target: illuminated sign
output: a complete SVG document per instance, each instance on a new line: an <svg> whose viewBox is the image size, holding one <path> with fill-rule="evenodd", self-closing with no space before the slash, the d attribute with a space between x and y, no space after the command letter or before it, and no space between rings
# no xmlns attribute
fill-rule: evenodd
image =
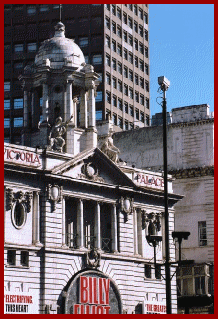
<svg viewBox="0 0 218 319"><path fill-rule="evenodd" d="M160 177L155 176L146 174L138 173L135 178L136 184L140 186L145 186L154 188L159 189L163 189L164 187L164 179Z"/></svg>
<svg viewBox="0 0 218 319"><path fill-rule="evenodd" d="M120 295L116 286L114 282L109 278L100 272L94 270L90 270L77 275L72 282L68 290L66 299L65 310L65 314L121 314L122 309Z"/></svg>
<svg viewBox="0 0 218 319"><path fill-rule="evenodd" d="M4 150L4 160L10 162L24 164L30 166L37 166L35 167L41 166L41 160L38 154L34 153L35 152L30 152L23 150L14 149L5 147Z"/></svg>
<svg viewBox="0 0 218 319"><path fill-rule="evenodd" d="M5 292L4 297L4 314L38 314L39 310L38 312L39 299L37 294L32 292L28 293L17 292L11 293L13 292Z"/></svg>

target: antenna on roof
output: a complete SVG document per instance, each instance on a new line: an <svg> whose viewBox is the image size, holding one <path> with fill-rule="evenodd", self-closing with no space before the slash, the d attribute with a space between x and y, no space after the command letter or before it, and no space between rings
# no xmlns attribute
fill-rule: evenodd
<svg viewBox="0 0 218 319"><path fill-rule="evenodd" d="M60 20L61 22L61 18L62 8L62 4L59 4L59 8Z"/></svg>

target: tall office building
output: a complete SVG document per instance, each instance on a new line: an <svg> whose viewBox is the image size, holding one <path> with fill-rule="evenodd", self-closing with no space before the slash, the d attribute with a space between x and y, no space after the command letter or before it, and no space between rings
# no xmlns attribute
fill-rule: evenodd
<svg viewBox="0 0 218 319"><path fill-rule="evenodd" d="M43 41L54 35L54 26L61 19L66 28L66 37L74 39L83 51L86 62L92 64L95 70L100 76L100 82L96 94L96 121L103 121L110 117L113 121L115 131L132 129L149 125L149 56L148 33L148 4L63 4L61 11L59 5L45 4L27 5L29 4L11 5L7 4L4 8L5 39L4 44L5 60L4 81L4 108L5 142L20 143L23 124L23 91L18 77L22 73L25 66L33 63L37 51Z"/></svg>

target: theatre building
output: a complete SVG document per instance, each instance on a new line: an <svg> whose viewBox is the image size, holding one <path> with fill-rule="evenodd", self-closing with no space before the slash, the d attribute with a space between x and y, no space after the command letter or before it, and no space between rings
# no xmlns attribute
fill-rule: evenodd
<svg viewBox="0 0 218 319"><path fill-rule="evenodd" d="M164 219L164 203L163 180L161 173L155 173L131 167L121 160L123 156L113 144L111 119L96 126L95 119L95 93L98 83L98 76L91 65L86 65L82 51L72 40L65 38L65 26L58 22L54 37L42 43L32 66L25 68L20 78L24 92L24 127L22 135L22 145L4 144L5 171L4 206L5 279L4 292L4 314L140 314L145 313L166 314L165 280ZM174 205L183 197L172 192L172 181L169 176L168 184L169 194L169 224L170 232L174 231ZM177 300L175 270L172 266L172 312L177 314ZM175 261L175 248L173 242L170 238L170 261ZM42 101L42 114L40 114L40 101ZM154 238L159 238L154 248Z"/></svg>

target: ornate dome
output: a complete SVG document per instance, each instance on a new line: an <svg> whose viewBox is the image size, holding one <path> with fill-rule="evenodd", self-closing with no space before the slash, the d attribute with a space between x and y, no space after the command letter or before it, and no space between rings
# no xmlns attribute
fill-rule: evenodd
<svg viewBox="0 0 218 319"><path fill-rule="evenodd" d="M73 67L77 69L81 69L81 65L86 62L84 56L78 45L71 39L65 38L65 27L62 22L58 22L55 28L55 34L53 38L44 41L41 45L37 53L35 58L35 62L36 66L41 66L45 60L50 59L50 67L54 69L61 69L64 65L68 65Z"/></svg>

